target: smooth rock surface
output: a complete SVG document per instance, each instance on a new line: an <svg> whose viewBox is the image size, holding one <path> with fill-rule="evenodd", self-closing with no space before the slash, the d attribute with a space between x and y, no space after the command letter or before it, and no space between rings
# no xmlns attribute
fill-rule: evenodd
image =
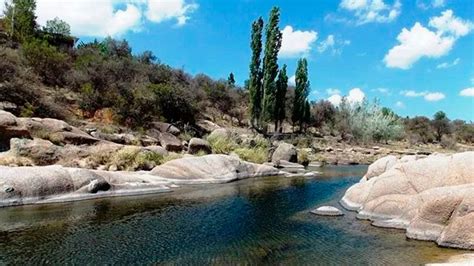
<svg viewBox="0 0 474 266"><path fill-rule="evenodd" d="M186 180L192 183L200 183L204 182L215 183L219 183L228 182L241 179L264 176L274 176L283 174L280 170L270 166L251 163L243 161L233 156L216 154L197 157L187 157L170 161L162 165L156 167L150 172L153 174L164 178L176 180Z"/></svg>
<svg viewBox="0 0 474 266"><path fill-rule="evenodd" d="M408 238L434 241L441 246L453 247L467 249L474 249L474 196L474 152L466 152L451 155L435 154L422 159L414 157L398 159L392 167L384 167L393 163L391 158L377 161L370 171L374 173L375 169L385 168L386 170L377 176L363 179L358 183L349 188L342 199L341 204L348 209L358 211L358 218L372 220L376 226L406 229Z"/></svg>
<svg viewBox="0 0 474 266"><path fill-rule="evenodd" d="M155 168L151 171L144 171L138 172L93 170L63 167L58 165L50 166L16 167L10 167L0 166L0 207L79 200L92 198L153 193L168 191L176 185L189 184L223 183L246 178L268 176L273 176L285 174L275 168L246 162L234 157L225 155L207 155L199 157L192 156L171 161Z"/></svg>
<svg viewBox="0 0 474 266"><path fill-rule="evenodd" d="M272 158L272 162L275 163L281 161L286 161L294 163L298 162L297 161L297 150L292 144L284 143L286 142L281 142L273 153Z"/></svg>
<svg viewBox="0 0 474 266"><path fill-rule="evenodd" d="M318 207L318 208L311 211L309 211L313 214L324 216L341 216L345 214L342 211L335 207L331 206L320 206L322 207Z"/></svg>
<svg viewBox="0 0 474 266"><path fill-rule="evenodd" d="M208 154L212 153L211 147L208 141L198 138L193 138L189 141L188 148L188 153L192 154L196 154L200 152L204 152L204 153Z"/></svg>

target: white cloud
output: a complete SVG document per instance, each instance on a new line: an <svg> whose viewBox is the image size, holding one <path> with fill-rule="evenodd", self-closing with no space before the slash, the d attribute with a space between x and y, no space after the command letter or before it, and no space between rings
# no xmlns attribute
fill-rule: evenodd
<svg viewBox="0 0 474 266"><path fill-rule="evenodd" d="M457 39L469 33L472 28L472 22L462 20L453 16L452 10L446 10L438 17L431 18L428 25L436 29L432 31L422 25L418 22L410 29L403 28L401 33L397 37L399 44L390 49L385 56L384 61L387 67L404 69L408 69L422 57L434 58L438 58L449 53Z"/></svg>
<svg viewBox="0 0 474 266"><path fill-rule="evenodd" d="M316 31L309 31L293 30L292 26L287 25L282 31L282 41L281 48L278 54L282 57L291 58L297 57L304 56L308 55L311 50L312 44L316 41L318 36Z"/></svg>
<svg viewBox="0 0 474 266"><path fill-rule="evenodd" d="M342 47L350 44L351 42L348 40L341 40L337 39L337 41L333 34L326 36L328 37L319 43L321 44L317 47L318 51L318 52L322 53L326 51L326 50L330 50L333 54L340 54L342 51Z"/></svg>
<svg viewBox="0 0 474 266"><path fill-rule="evenodd" d="M471 88L467 88L460 91L459 95L461 96L470 97L474 97L474 87L469 87Z"/></svg>
<svg viewBox="0 0 474 266"><path fill-rule="evenodd" d="M342 101L342 96L337 94L330 96L327 100L333 104L334 106L338 106Z"/></svg>
<svg viewBox="0 0 474 266"><path fill-rule="evenodd" d="M380 88L372 89L372 91L378 92L382 94L389 95L391 95L391 93L390 89L381 87Z"/></svg>
<svg viewBox="0 0 474 266"><path fill-rule="evenodd" d="M436 68L441 69L449 68L454 66L458 64L460 62L460 58L456 58L453 62L444 62L440 64L437 65Z"/></svg>
<svg viewBox="0 0 474 266"><path fill-rule="evenodd" d="M365 23L376 22L383 23L390 22L396 19L399 15L401 11L401 4L399 0L393 1L393 4L387 4L382 0L341 0L339 7L355 14L356 19L356 23L360 25Z"/></svg>
<svg viewBox="0 0 474 266"><path fill-rule="evenodd" d="M437 101L441 100L445 98L445 95L443 93L437 92L433 92L431 93L427 93L424 97L425 100L428 101Z"/></svg>
<svg viewBox="0 0 474 266"><path fill-rule="evenodd" d="M444 7L445 5L445 0L417 0L416 2L418 7L422 9L437 8Z"/></svg>
<svg viewBox="0 0 474 266"><path fill-rule="evenodd" d="M41 25L45 25L47 20L53 19L57 17L67 22L71 27L72 34L80 36L96 36L119 35L131 30L138 30L141 24L141 12L138 6L128 2L123 9L117 9L113 6L116 2L112 0L106 0L96 1L92 0L72 1L50 0L37 0L37 22Z"/></svg>
<svg viewBox="0 0 474 266"><path fill-rule="evenodd" d="M405 108L405 106L403 102L399 101L397 101L395 105L396 107L401 108Z"/></svg>
<svg viewBox="0 0 474 266"><path fill-rule="evenodd" d="M330 88L326 90L327 94L330 95L341 94L341 91L338 89Z"/></svg>
<svg viewBox="0 0 474 266"><path fill-rule="evenodd" d="M429 93L427 92L429 91L416 92L418 91L410 90L404 90L399 93L402 95L408 97L419 97L424 96Z"/></svg>
<svg viewBox="0 0 474 266"><path fill-rule="evenodd" d="M437 101L441 100L445 98L445 96L444 94L440 92L436 92L424 91L419 92L412 90L404 90L400 92L400 94L406 97L422 97L427 101Z"/></svg>
<svg viewBox="0 0 474 266"><path fill-rule="evenodd" d="M340 95L340 91L336 89L327 89L326 92L332 96L326 99L334 105L334 106L338 106L342 101L343 98L345 98L349 104L358 104L363 102L365 98L365 93L359 88L354 88L349 91L348 95L344 97Z"/></svg>
<svg viewBox="0 0 474 266"><path fill-rule="evenodd" d="M443 7L445 4L445 0L432 0L432 6L435 7Z"/></svg>
<svg viewBox="0 0 474 266"><path fill-rule="evenodd" d="M296 85L295 76L296 75L292 75L288 80L288 84L292 86L295 86Z"/></svg>
<svg viewBox="0 0 474 266"><path fill-rule="evenodd" d="M0 17L3 17L3 14L6 0L0 0Z"/></svg>
<svg viewBox="0 0 474 266"><path fill-rule="evenodd" d="M145 14L148 19L153 22L159 23L163 21L176 19L178 25L184 25L189 18L189 14L197 9L198 5L194 3L188 4L183 0L148 0L147 7Z"/></svg>
<svg viewBox="0 0 474 266"><path fill-rule="evenodd" d="M354 88L350 90L348 96L346 97L348 102L351 103L360 103L364 100L365 96L365 93L359 88Z"/></svg>
<svg viewBox="0 0 474 266"><path fill-rule="evenodd" d="M138 31L142 29L145 19L155 23L175 19L178 25L184 25L189 18L189 14L198 7L196 4L188 4L183 0L168 0L164 1L148 0L79 0L72 1L56 0L37 0L37 22L41 25L45 25L47 20L53 19L57 17L67 22L71 27L72 34L78 36L104 37L109 35L114 36L120 35L130 31ZM0 0L1 3L6 0Z"/></svg>

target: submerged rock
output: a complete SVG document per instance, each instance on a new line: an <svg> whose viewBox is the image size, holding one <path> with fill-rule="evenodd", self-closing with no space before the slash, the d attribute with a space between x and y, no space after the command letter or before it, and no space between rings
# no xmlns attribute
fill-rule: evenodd
<svg viewBox="0 0 474 266"><path fill-rule="evenodd" d="M417 159L413 157L400 159L391 167L383 167L392 159L380 160L373 165L380 165L386 170L376 176L365 178L348 189L340 202L343 206L349 209L359 211L358 218L372 220L374 225L385 227L402 228L407 230L407 236L411 238L435 241L438 245L468 249L474 249L474 195L474 152L465 152L452 155L445 155L439 154Z"/></svg>
<svg viewBox="0 0 474 266"><path fill-rule="evenodd" d="M313 214L324 216L341 216L345 214L342 211L335 207L331 206L320 206L322 207L318 207L318 208L311 211L309 211Z"/></svg>

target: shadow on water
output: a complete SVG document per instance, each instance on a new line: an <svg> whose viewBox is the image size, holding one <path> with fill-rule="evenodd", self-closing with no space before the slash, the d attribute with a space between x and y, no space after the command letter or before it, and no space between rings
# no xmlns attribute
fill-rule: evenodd
<svg viewBox="0 0 474 266"><path fill-rule="evenodd" d="M56 264L63 263L88 264L109 263L130 264L156 263L183 264L273 264L277 263L292 264L416 264L437 261L462 251L438 248L434 243L406 240L403 231L371 227L368 222L356 220L354 213L348 212L342 217L319 217L309 214L308 210L322 204L335 205L348 187L357 182L366 170L366 166L322 167L322 175L316 179L294 178L268 178L254 179L221 185L211 185L181 188L171 193L135 197L109 198L61 204L30 206L0 209L0 263L25 263L29 264L46 263Z"/></svg>

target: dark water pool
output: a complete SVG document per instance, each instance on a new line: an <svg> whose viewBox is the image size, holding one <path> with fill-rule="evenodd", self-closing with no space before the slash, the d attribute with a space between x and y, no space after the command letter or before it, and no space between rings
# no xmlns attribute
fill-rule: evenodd
<svg viewBox="0 0 474 266"><path fill-rule="evenodd" d="M316 179L294 178L269 178L248 180L229 184L181 189L171 193L139 197L113 198L62 204L0 209L0 264L206 264L288 264L353 265L362 264L395 265L419 264L441 261L451 255L463 253L459 250L439 248L433 243L405 239L404 231L374 228L364 221L355 220L355 213L348 212L342 217L317 217L307 212L320 204L335 204L349 186L358 181L366 168L361 166L323 168L323 176Z"/></svg>

